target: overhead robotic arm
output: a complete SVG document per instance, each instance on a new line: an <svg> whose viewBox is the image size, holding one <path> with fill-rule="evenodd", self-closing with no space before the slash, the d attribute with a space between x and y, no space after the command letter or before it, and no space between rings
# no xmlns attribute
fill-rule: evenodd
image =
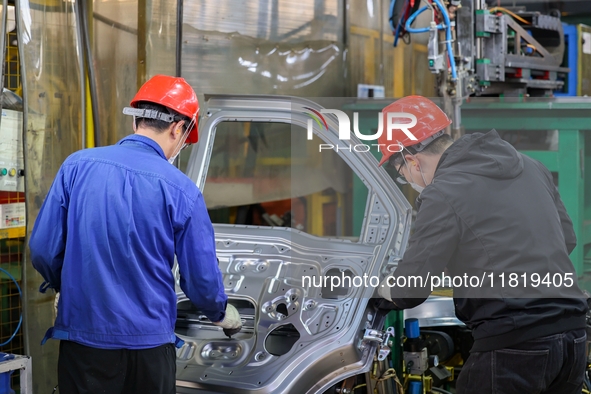
<svg viewBox="0 0 591 394"><path fill-rule="evenodd" d="M452 117L452 135L461 135L461 122L460 105L465 98L471 96L517 96L521 95L540 96L551 96L553 91L561 88L564 82L560 78L569 72L568 68L561 67L564 51L564 35L561 22L558 17L527 11L521 8L512 10L501 7L488 7L486 0L392 0L390 21L395 37L396 46L400 37L407 42L411 34L428 33L428 66L431 72L437 75L437 94L443 97L446 109ZM432 16L429 26L417 27L412 24L421 12L430 12Z"/></svg>

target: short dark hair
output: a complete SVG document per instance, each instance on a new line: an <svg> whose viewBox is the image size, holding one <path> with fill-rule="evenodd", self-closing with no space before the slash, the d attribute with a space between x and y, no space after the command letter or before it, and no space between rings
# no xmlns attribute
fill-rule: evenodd
<svg viewBox="0 0 591 394"><path fill-rule="evenodd" d="M451 136L447 134L444 134L437 138L427 145L424 149L418 152L411 146L404 149L407 150L412 154L421 153L429 155L434 155L443 153L448 146L454 141ZM398 152L391 157L389 161L389 165L394 167L397 170L403 161L403 152Z"/></svg>
<svg viewBox="0 0 591 394"><path fill-rule="evenodd" d="M185 131L191 120L186 116L179 113L165 106L158 104L150 102L145 101L141 101L137 103L137 108L141 109L145 109L154 110L167 114L174 115L174 121L177 122L185 119L185 123L183 126L183 132ZM168 122L158 119L136 117L136 127L140 127L150 128L154 130L158 133L164 132L170 125Z"/></svg>

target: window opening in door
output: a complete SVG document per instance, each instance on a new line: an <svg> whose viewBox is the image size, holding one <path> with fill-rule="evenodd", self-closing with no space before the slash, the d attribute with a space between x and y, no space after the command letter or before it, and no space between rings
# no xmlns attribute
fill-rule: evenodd
<svg viewBox="0 0 591 394"><path fill-rule="evenodd" d="M353 172L336 152L327 149L320 151L319 146L324 142L316 136L309 140L305 128L285 123L239 122L222 122L217 126L215 139L203 194L213 223L265 226L291 227L315 236L358 240L353 235L352 217L354 208L364 210L365 206L353 206Z"/></svg>

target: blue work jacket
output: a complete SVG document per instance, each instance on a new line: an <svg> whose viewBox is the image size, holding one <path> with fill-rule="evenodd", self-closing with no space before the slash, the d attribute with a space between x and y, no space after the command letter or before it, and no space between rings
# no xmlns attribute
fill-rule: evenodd
<svg viewBox="0 0 591 394"><path fill-rule="evenodd" d="M58 313L51 337L77 342L92 347L107 349L144 349L175 342L174 326L177 314L175 284L172 270L176 253L180 274L180 287L196 307L215 323L224 319L227 299L216 257L214 233L201 192L189 178L168 162L160 146L150 138L131 134L116 145L79 151L68 157L62 165L40 210L30 240L32 265L54 289L60 291Z"/></svg>

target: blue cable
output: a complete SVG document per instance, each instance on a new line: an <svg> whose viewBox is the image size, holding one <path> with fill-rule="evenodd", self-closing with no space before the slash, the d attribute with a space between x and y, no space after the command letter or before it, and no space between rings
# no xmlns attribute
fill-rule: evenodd
<svg viewBox="0 0 591 394"><path fill-rule="evenodd" d="M392 31L396 31L398 30L397 26L395 29L393 22L393 16L396 0L391 0L390 9L390 13L389 18L390 26Z"/></svg>
<svg viewBox="0 0 591 394"><path fill-rule="evenodd" d="M450 61L452 77L453 82L457 80L457 76L455 60L453 54L453 50L451 44L452 39L451 34L451 29L449 17L442 4L439 0L433 0L438 6L441 10L444 18L445 26L440 24L436 26L438 30L439 29L446 29L446 45ZM429 32L430 28L428 27L415 29L410 27L412 23L420 13L424 12L428 7L424 6L411 15L406 22L405 29L410 33L420 33Z"/></svg>
<svg viewBox="0 0 591 394"><path fill-rule="evenodd" d="M446 44L450 61L452 76L452 81L456 81L457 77L456 66L451 43L452 39L451 32L451 25L448 14L440 0L433 0L438 6L442 12L444 20L446 27Z"/></svg>
<svg viewBox="0 0 591 394"><path fill-rule="evenodd" d="M395 36L393 46L396 47L397 45L398 40L401 26L402 26L402 22L404 15L406 12L408 5L408 0L407 1L404 6L401 16L396 27L395 34ZM396 0L392 0L391 7L391 19L392 19L393 19L393 5L395 1ZM394 22L391 20L391 24Z"/></svg>
<svg viewBox="0 0 591 394"><path fill-rule="evenodd" d="M14 332L10 338L5 342L1 344L0 343L0 347L4 346L11 342L18 332L21 326L22 322L22 310L19 321L19 322ZM0 268L0 271L4 272L15 284L18 290L20 298L22 302L22 293L17 281L16 280L9 272L2 268Z"/></svg>
<svg viewBox="0 0 591 394"><path fill-rule="evenodd" d="M411 26L409 26L413 23L417 16L430 7L424 6L411 15L407 21L406 22L405 29L410 33L420 33L429 32L430 28L431 27L417 28L419 29L411 28ZM446 28L441 24L436 26L437 28L438 29L442 29Z"/></svg>

